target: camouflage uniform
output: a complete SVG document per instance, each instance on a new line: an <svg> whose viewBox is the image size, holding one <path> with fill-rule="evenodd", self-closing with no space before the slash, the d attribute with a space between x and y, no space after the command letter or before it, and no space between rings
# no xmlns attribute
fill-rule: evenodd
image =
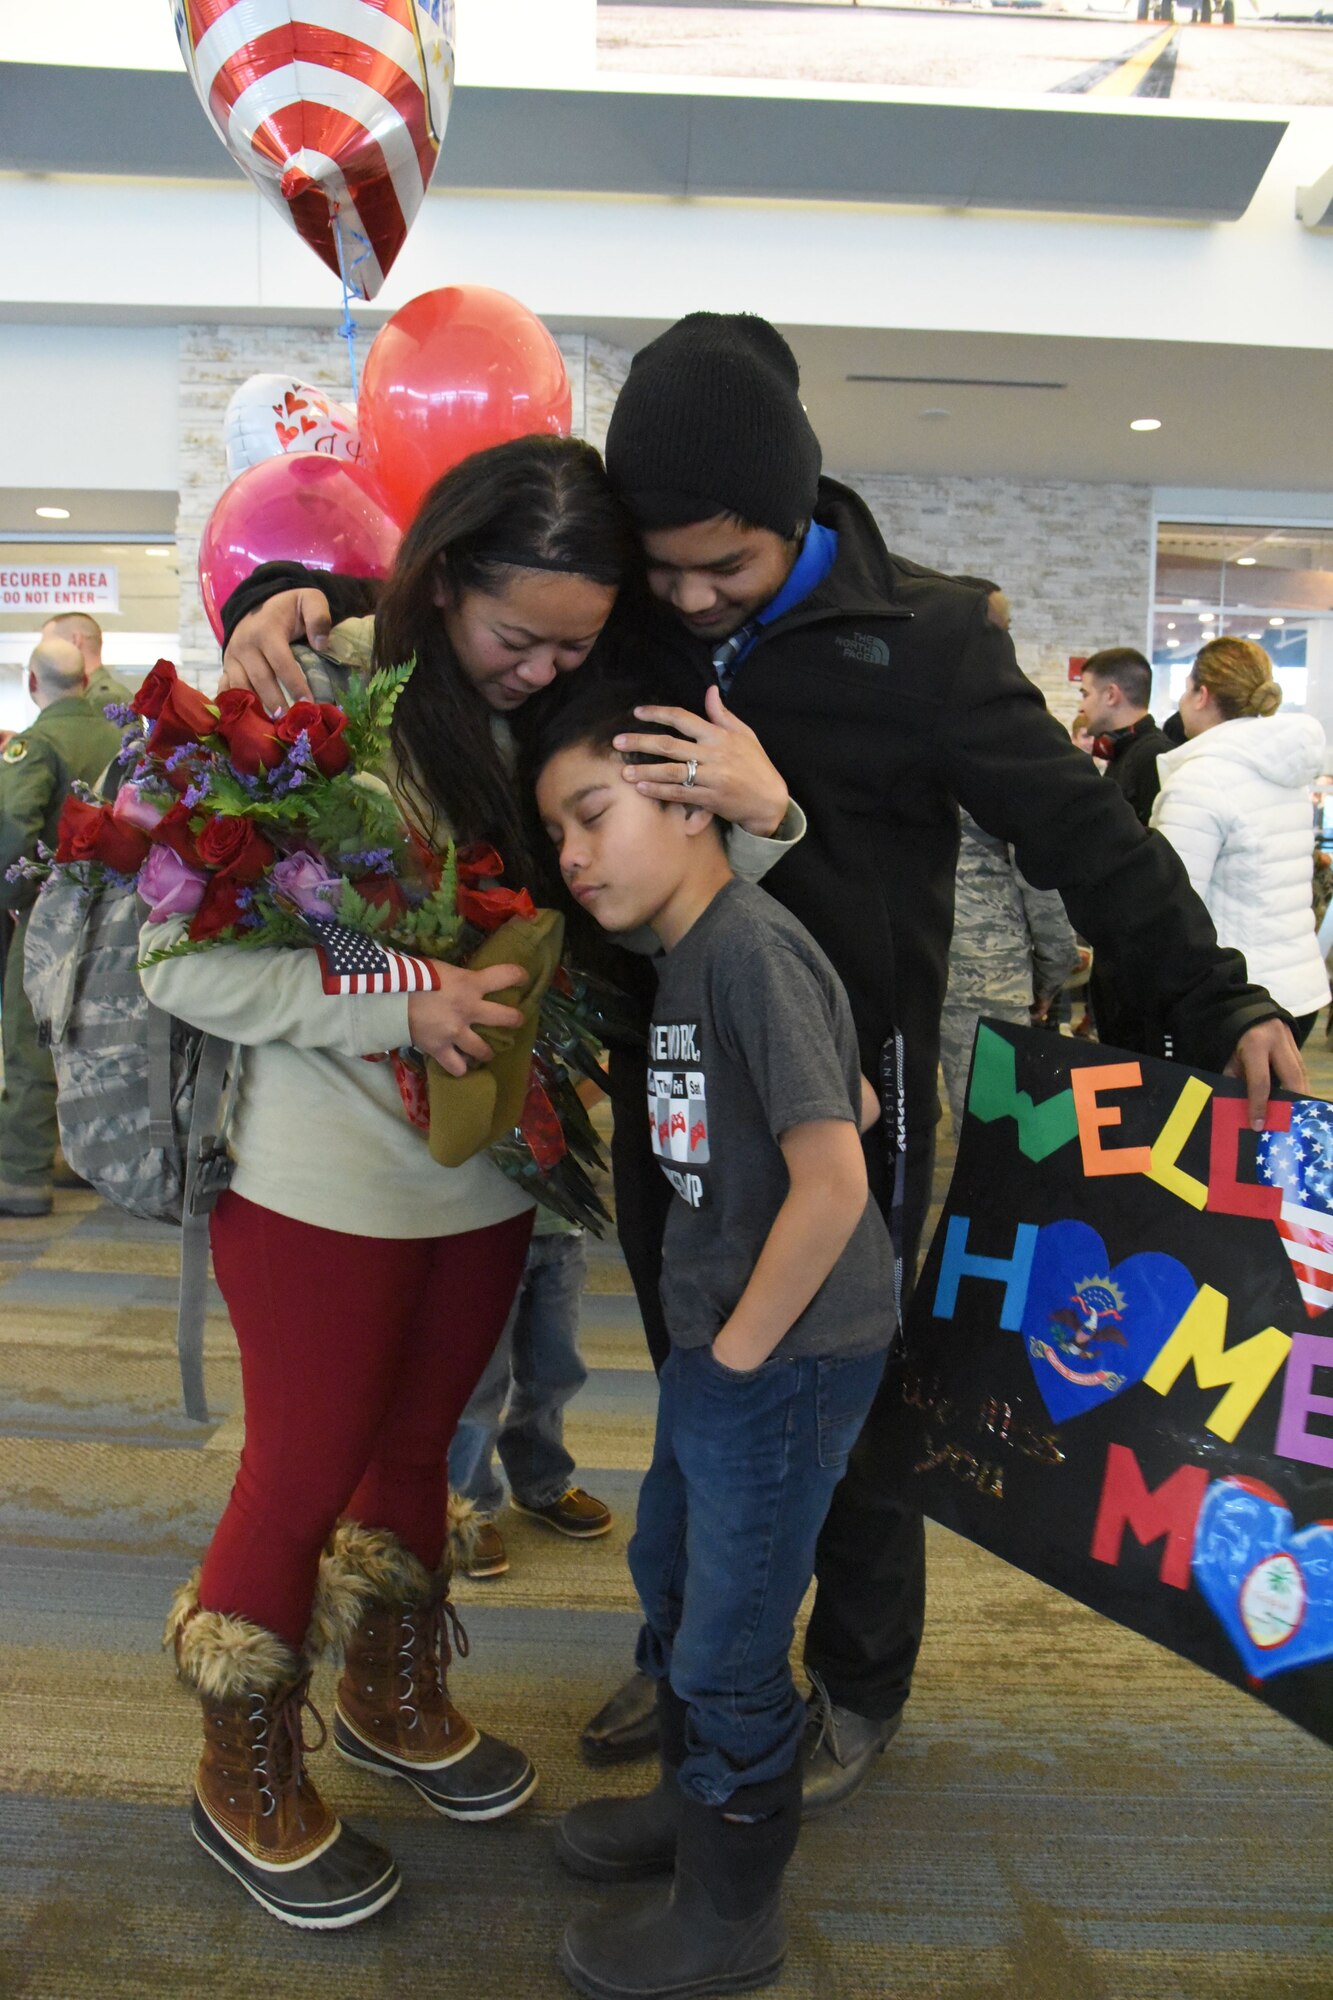
<svg viewBox="0 0 1333 2000"><path fill-rule="evenodd" d="M34 854L39 839L54 847L58 820L65 797L76 779L93 785L119 750L120 733L80 694L49 702L28 729L12 738L0 754L0 912L16 912L20 916L9 946L5 971L2 1016L4 1088L0 1096L0 1184L37 1195L49 1193L57 1139L55 1078L49 1051L38 1044L32 1012L23 989L23 955L28 915L37 892L30 883L4 881L4 872L20 857Z"/></svg>
<svg viewBox="0 0 1333 2000"><path fill-rule="evenodd" d="M1011 847L982 830L965 812L961 814L961 841L955 888L955 921L950 955L948 987L942 1019L941 1064L956 1128L962 1117L970 1059L977 1021L984 1015L1027 1026L1032 1001L1056 995L1078 960L1078 946L1058 893L1033 889L1017 870Z"/></svg>

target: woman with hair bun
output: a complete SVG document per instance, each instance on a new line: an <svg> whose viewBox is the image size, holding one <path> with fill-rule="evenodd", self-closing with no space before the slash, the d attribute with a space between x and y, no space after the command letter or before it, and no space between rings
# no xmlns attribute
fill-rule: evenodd
<svg viewBox="0 0 1333 2000"><path fill-rule="evenodd" d="M1178 707L1187 740L1157 760L1162 784L1150 821L1177 851L1214 922L1220 943L1244 952L1250 972L1295 1019L1298 1042L1304 1042L1331 989L1316 939L1310 887L1310 856L1313 833L1311 785L1325 763L1325 732L1315 717L1299 713L1278 714L1282 698L1267 651L1252 641L1222 636L1207 643L1198 654Z"/></svg>

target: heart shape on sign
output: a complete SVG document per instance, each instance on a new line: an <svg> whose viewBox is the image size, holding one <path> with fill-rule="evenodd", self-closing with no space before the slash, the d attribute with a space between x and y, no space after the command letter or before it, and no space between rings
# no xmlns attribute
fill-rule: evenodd
<svg viewBox="0 0 1333 2000"><path fill-rule="evenodd" d="M318 419L314 417L302 417L300 421L301 431L304 433L319 427Z"/></svg>
<svg viewBox="0 0 1333 2000"><path fill-rule="evenodd" d="M1333 1658L1333 1522L1316 1521L1295 1533L1293 1518L1280 1496L1256 1482L1230 1477L1212 1482L1207 1490L1196 1521L1192 1563L1194 1581L1225 1632L1247 1673L1257 1680Z"/></svg>
<svg viewBox="0 0 1333 2000"><path fill-rule="evenodd" d="M1046 1225L1037 1234L1022 1324L1022 1336L1033 1375L1051 1417L1059 1424L1099 1406L1140 1380L1195 1297L1198 1288L1188 1269L1175 1258L1162 1252L1138 1252L1112 1268L1103 1239L1086 1223L1070 1220Z"/></svg>
<svg viewBox="0 0 1333 2000"><path fill-rule="evenodd" d="M307 408L308 404L305 399L294 396L289 390L285 395L285 407L288 415Z"/></svg>
<svg viewBox="0 0 1333 2000"><path fill-rule="evenodd" d="M286 426L280 420L275 426L275 433L284 450L300 435L297 426Z"/></svg>

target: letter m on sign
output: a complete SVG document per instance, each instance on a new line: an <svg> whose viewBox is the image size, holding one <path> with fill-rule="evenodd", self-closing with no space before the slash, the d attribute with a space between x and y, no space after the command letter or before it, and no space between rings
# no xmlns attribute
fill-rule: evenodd
<svg viewBox="0 0 1333 2000"><path fill-rule="evenodd" d="M1143 1547L1166 1537L1159 1574L1161 1582L1185 1590L1190 1582L1190 1564L1196 1520L1210 1476L1204 1468L1183 1465L1154 1490L1148 1490L1133 1451L1115 1443L1109 1445L1105 1477L1091 1547L1092 1558L1113 1566L1119 1564L1124 1529L1128 1527Z"/></svg>

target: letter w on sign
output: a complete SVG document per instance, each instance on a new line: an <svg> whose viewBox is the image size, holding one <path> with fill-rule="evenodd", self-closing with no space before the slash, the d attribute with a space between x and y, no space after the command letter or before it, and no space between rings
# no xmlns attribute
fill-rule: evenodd
<svg viewBox="0 0 1333 2000"><path fill-rule="evenodd" d="M307 926L317 940L317 954L321 963L323 991L333 995L375 995L422 992L439 989L439 975L433 961L396 952L368 935L332 920L307 919Z"/></svg>

